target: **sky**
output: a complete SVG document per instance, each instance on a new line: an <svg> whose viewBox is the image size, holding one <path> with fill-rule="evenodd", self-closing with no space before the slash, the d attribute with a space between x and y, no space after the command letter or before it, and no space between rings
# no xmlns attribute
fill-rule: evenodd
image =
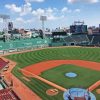
<svg viewBox="0 0 100 100"><path fill-rule="evenodd" d="M57 27L69 27L75 21L79 21L77 20L83 21L89 26L99 26L100 22L100 0L0 0L0 14L3 14L10 15L10 19L7 21L12 21L14 23L14 27L17 28L39 28L37 29L41 28L41 25L40 16L47 16L47 20L45 22L45 27L53 29ZM1 18L0 20L0 28L2 28L3 27L2 20Z"/></svg>

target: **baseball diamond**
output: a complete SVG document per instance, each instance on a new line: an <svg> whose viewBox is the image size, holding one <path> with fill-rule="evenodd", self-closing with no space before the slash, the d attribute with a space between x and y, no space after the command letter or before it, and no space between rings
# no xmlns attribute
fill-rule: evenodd
<svg viewBox="0 0 100 100"><path fill-rule="evenodd" d="M13 68L12 73L28 87L42 99L45 100L63 100L63 94L65 90L76 87L79 88L81 88L89 90L89 89L93 91L90 91L95 95L96 99L100 98L100 97L99 93L98 95L96 91L98 88L99 90L100 82L96 83L96 82L100 80L100 69L99 56L100 50L99 48L75 47L59 47L55 48L51 48L36 50L29 52L22 53L9 55L5 56L5 58L10 59L18 64ZM53 96L47 95L46 91L49 89L52 89L55 88L59 90L59 92L58 94ZM69 72L72 72L77 73L77 77L73 78L67 78L64 74ZM27 81L22 78L25 77L31 81ZM24 74L22 70L26 71ZM91 86L94 84L95 84L95 86ZM64 90L62 89L60 88L64 88ZM95 57L96 56L98 57Z"/></svg>

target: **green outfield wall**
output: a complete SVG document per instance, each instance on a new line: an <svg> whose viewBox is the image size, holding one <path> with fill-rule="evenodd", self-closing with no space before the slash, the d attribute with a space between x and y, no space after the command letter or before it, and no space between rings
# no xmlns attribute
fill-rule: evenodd
<svg viewBox="0 0 100 100"><path fill-rule="evenodd" d="M29 39L17 40L13 41L15 40L6 42L0 42L0 50L7 50L14 49L27 48L33 47L34 49L34 47L43 46L48 46L48 45L50 42L50 40L46 38L44 39L38 38L34 38L36 39Z"/></svg>

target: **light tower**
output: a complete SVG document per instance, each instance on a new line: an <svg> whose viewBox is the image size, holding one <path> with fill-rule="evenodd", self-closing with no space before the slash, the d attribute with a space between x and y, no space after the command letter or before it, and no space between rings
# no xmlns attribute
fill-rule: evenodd
<svg viewBox="0 0 100 100"><path fill-rule="evenodd" d="M45 28L44 26L44 22L47 20L47 16L40 16L40 20L42 21L42 28L43 32Z"/></svg>

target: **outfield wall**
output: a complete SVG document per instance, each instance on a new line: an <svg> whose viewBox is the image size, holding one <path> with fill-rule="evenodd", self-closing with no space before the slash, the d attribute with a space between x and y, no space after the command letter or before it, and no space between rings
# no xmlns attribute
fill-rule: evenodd
<svg viewBox="0 0 100 100"><path fill-rule="evenodd" d="M50 40L46 38L44 39L38 38L34 38L36 39L27 39L19 40L4 42L0 42L0 54L3 54L13 52L25 50L31 50L35 48L39 48L48 47L50 42Z"/></svg>
<svg viewBox="0 0 100 100"><path fill-rule="evenodd" d="M86 46L86 42L85 44L81 41L82 42L76 41L78 42L72 41L65 40L67 41L64 40L62 41L57 42L59 41L55 42L53 42L52 39L46 38L43 39L39 38L32 38L30 39L23 39L15 40L11 40L7 42L1 42L0 40L0 54L4 54L14 52L22 51L27 50L31 50L39 48L52 47L67 46L74 46L78 45L79 47L79 45Z"/></svg>

